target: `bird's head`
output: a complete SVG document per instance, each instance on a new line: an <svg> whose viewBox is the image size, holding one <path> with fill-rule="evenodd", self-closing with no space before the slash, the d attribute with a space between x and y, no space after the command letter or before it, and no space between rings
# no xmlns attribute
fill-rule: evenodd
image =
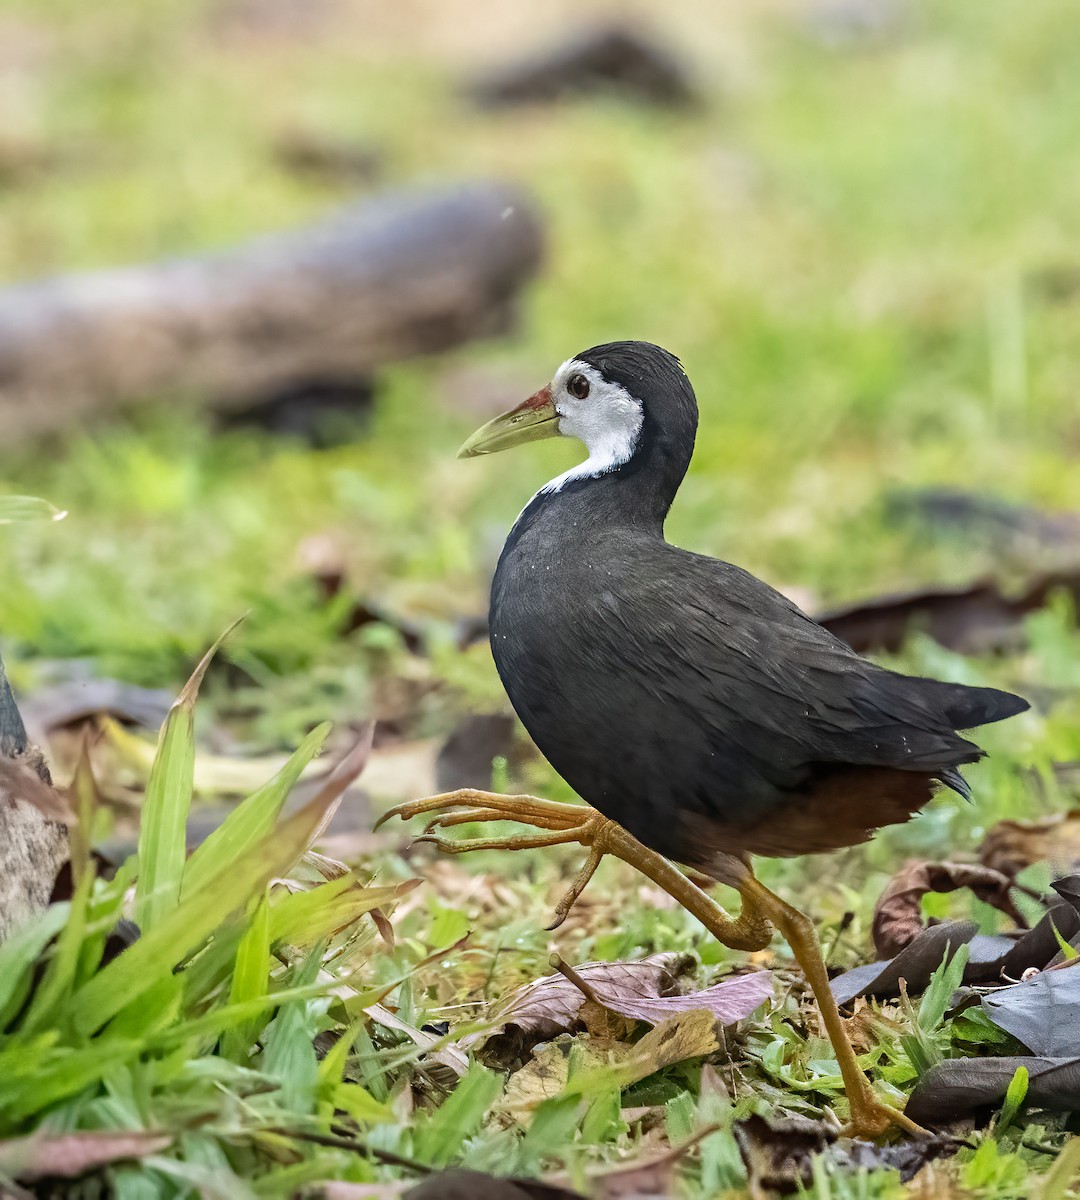
<svg viewBox="0 0 1080 1200"><path fill-rule="evenodd" d="M680 479L692 453L697 423L697 406L694 392L677 358L663 348L647 342L623 341L593 347L562 363L550 383L515 408L493 419L472 435L459 450L460 458L492 453L528 442L559 436L578 438L588 449L588 459L566 477L598 476L643 460L648 452L659 452L662 457L681 461Z"/></svg>

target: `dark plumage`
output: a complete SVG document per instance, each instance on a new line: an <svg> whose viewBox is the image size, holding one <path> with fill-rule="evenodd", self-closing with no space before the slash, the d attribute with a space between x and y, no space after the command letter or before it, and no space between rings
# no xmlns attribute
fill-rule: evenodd
<svg viewBox="0 0 1080 1200"><path fill-rule="evenodd" d="M883 825L906 819L928 801L938 780L967 795L958 767L982 757L981 749L955 732L1006 718L1029 707L1023 699L1005 692L898 675L861 658L775 590L738 567L673 547L663 537L664 519L691 460L697 423L695 394L676 357L649 343L625 342L595 347L576 357L640 403L643 418L629 459L600 473L567 480L559 490L539 492L519 518L504 548L493 582L490 618L492 653L513 706L543 754L582 798L663 855L709 870L726 854L792 855L855 844Z"/></svg>

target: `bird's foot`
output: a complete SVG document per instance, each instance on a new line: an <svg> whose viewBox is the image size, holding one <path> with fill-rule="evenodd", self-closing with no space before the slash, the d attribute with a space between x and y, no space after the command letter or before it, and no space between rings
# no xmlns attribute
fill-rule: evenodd
<svg viewBox="0 0 1080 1200"><path fill-rule="evenodd" d="M905 1115L902 1110L881 1100L867 1080L865 1086L848 1095L850 1112L849 1120L840 1131L840 1136L871 1140L875 1140L895 1128L908 1135L924 1139L931 1139L934 1135Z"/></svg>
<svg viewBox="0 0 1080 1200"><path fill-rule="evenodd" d="M527 795L505 795L468 789L463 789L397 805L382 816L376 824L375 829L393 816L408 820L420 815L435 814L416 841L433 844L444 853L457 854L480 850L507 850L532 849L564 844L579 844L589 849L589 856L567 893L556 907L554 921L547 927L552 930L562 924L594 873L606 851L606 836L614 823L589 806L550 801ZM532 826L546 832L497 838L444 838L434 831L468 823L493 820L510 821Z"/></svg>

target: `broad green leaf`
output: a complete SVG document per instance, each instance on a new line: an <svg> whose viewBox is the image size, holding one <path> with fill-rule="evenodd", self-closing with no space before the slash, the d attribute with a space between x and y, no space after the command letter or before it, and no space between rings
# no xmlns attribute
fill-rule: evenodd
<svg viewBox="0 0 1080 1200"><path fill-rule="evenodd" d="M72 997L75 1027L81 1033L89 1035L102 1026L124 1006L148 990L160 975L171 971L180 962L200 947L223 921L251 901L273 878L285 874L310 842L327 809L348 781L338 781L333 791L322 790L311 801L256 845L247 857L227 867L206 886L162 916L131 948L107 965Z"/></svg>
<svg viewBox="0 0 1080 1200"><path fill-rule="evenodd" d="M48 520L57 521L66 517L67 513L58 509L47 501L36 497L9 494L0 496L0 524L38 520Z"/></svg>
<svg viewBox="0 0 1080 1200"><path fill-rule="evenodd" d="M396 1118L390 1106L378 1100L365 1088L356 1083L344 1080L344 1075L354 1044L369 1018L363 1013L343 1032L318 1064L319 1093L322 1117L331 1118L336 1109L342 1109L360 1123L378 1123L393 1122Z"/></svg>
<svg viewBox="0 0 1080 1200"><path fill-rule="evenodd" d="M77 1094L141 1052L144 1046L143 1041L104 1037L84 1047L57 1045L47 1052L33 1057L28 1055L22 1071L0 1054L0 1078L4 1079L3 1102L0 1106L0 1129L8 1122L11 1127L32 1114L45 1111L59 1101Z"/></svg>
<svg viewBox="0 0 1080 1200"><path fill-rule="evenodd" d="M274 825L288 796L305 768L320 751L331 728L328 722L310 732L287 763L275 776L236 807L193 853L183 872L182 892L185 896L205 885L208 880L226 866L248 852Z"/></svg>
<svg viewBox="0 0 1080 1200"><path fill-rule="evenodd" d="M565 1152L565 1148L573 1142L574 1135L581 1120L582 1098L576 1094L554 1097L541 1103L535 1110L527 1132L518 1149L516 1169L523 1172L534 1172L543 1159L560 1158ZM614 1095L618 1105L619 1093L616 1088L609 1093Z"/></svg>
<svg viewBox="0 0 1080 1200"><path fill-rule="evenodd" d="M157 977L149 988L118 1012L109 1027L109 1036L114 1037L145 1039L172 1026L180 1015L184 990L182 974L168 972Z"/></svg>
<svg viewBox="0 0 1080 1200"><path fill-rule="evenodd" d="M203 657L172 707L161 729L157 750L147 784L141 818L138 848L139 872L136 889L136 920L144 934L149 933L176 911L186 859L186 822L191 803L194 783L194 708L202 678L223 641L233 630L238 622L230 626Z"/></svg>
<svg viewBox="0 0 1080 1200"><path fill-rule="evenodd" d="M147 1045L153 1048L166 1048L181 1042L190 1044L206 1039L215 1042L224 1031L230 1028L237 1022L246 1020L291 1001L323 997L333 990L337 983L335 979L325 979L306 987L291 987L270 992L267 997L215 1009L200 1017L189 1017L171 1028L163 1029L150 1035ZM237 1064L228 1064L230 1068L241 1069Z"/></svg>

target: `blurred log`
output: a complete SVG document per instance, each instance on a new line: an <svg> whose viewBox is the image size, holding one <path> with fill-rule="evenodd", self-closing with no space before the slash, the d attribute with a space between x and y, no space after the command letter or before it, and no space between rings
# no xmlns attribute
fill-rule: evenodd
<svg viewBox="0 0 1080 1200"><path fill-rule="evenodd" d="M4 768L0 776L0 942L32 914L47 907L58 869L68 856L68 839L66 826L48 818L37 805L40 801L39 792L59 799L52 790L50 775L41 750L30 743L0 660L0 767Z"/></svg>
<svg viewBox="0 0 1080 1200"><path fill-rule="evenodd" d="M0 290L0 428L5 449L21 439L74 426L99 413L164 393L229 410L250 405L254 398L312 380L364 377L384 363L448 349L470 339L502 333L514 323L516 294L539 265L542 241L538 216L518 191L505 185L479 183L435 190L397 192L351 207L311 227L263 237L223 253L138 267L59 277Z"/></svg>

